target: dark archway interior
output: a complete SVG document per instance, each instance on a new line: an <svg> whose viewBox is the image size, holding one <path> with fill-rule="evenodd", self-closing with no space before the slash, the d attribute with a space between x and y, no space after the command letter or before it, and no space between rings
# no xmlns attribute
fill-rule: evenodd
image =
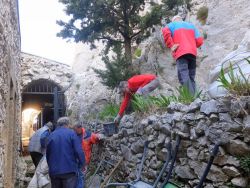
<svg viewBox="0 0 250 188"><path fill-rule="evenodd" d="M28 109L32 108L40 111L40 113L37 119L38 120L37 124L38 128L42 127L43 125L49 121L54 122L56 120L55 117L54 105L55 103L55 87L60 94L61 89L58 85L50 81L44 79L40 79L32 82L27 86L24 89L22 95L22 110ZM59 116L63 115L64 109L64 96L62 95L57 95L58 100L56 104L59 112Z"/></svg>

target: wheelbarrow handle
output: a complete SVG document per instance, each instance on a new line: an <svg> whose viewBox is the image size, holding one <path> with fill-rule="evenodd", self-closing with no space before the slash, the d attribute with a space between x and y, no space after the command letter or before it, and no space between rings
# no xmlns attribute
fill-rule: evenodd
<svg viewBox="0 0 250 188"><path fill-rule="evenodd" d="M217 142L219 143L216 143L211 153L209 161L207 164L206 168L201 178L197 187L195 188L202 188L203 182L205 181L206 177L208 174L214 159L217 154L219 150L219 146L221 145L221 142Z"/></svg>

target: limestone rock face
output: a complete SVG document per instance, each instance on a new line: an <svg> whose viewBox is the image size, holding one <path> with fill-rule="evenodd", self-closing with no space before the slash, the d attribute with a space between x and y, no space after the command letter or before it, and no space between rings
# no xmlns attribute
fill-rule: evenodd
<svg viewBox="0 0 250 188"><path fill-rule="evenodd" d="M219 1L215 0L208 1L202 0L192 0L192 11L185 15L187 21L193 22L201 32L207 35L207 39L204 41L204 45L198 50L197 63L197 72L196 80L198 87L205 91L207 91L209 85L214 83L217 78L219 69L221 62L226 62L235 55L234 51L236 50L238 54L235 60L242 58L242 54L238 53L250 48L248 41L249 36L248 32L250 25L248 17L250 17L250 0L241 0L237 1L231 0L223 0ZM99 43L99 49L89 49L88 45L79 44L76 50L75 60L72 66L72 70L76 75L75 87L79 88L78 92L78 96L73 96L74 91L71 92L72 105L69 107L75 106L74 109L80 109L84 111L77 112L77 116L85 114L89 110L93 109L91 102L104 103L112 98L117 102L120 102L116 94L111 96L111 92L99 82L101 81L92 70L92 67L103 69L105 68L100 56L103 44ZM165 95L171 95L175 89L179 86L177 75L175 62L171 55L170 50L166 48L161 31L161 26L155 26L154 31L151 36L133 49L138 48L142 50L141 56L133 59L133 64L143 73L150 73L157 74L160 80L162 87L156 94L161 93ZM205 25L201 25L196 19L197 10L203 6L207 6L209 10L207 21ZM245 71L246 66L246 62L241 62ZM213 88L213 92L217 91L217 85ZM216 73L208 73L214 69ZM158 4L162 0L155 0Z"/></svg>
<svg viewBox="0 0 250 188"><path fill-rule="evenodd" d="M250 25L248 17L250 17L250 1L246 0L232 1L234 0L224 0L220 1L214 0L209 1L201 0L192 0L192 11L186 17L186 21L189 21L195 24L198 29L203 33L207 35L207 38L204 42L203 46L198 50L197 63L197 74L196 81L198 86L206 90L207 90L209 84L216 80L218 73L218 68L222 62L229 61L230 57L233 60L239 60L240 58L250 56L246 52L247 50L249 54L249 34L248 34ZM176 71L176 67L173 59L171 56L170 52L166 47L163 41L160 28L155 26L155 33L138 47L142 49L142 56L138 59L140 68L144 72L158 72L158 74L161 78L162 83L164 83L163 87L174 87L179 86ZM203 6L208 6L209 11L206 25L201 25L196 19L196 11ZM246 62L242 62L240 66L244 69L247 67ZM249 76L249 67L243 72ZM211 76L208 71L215 69L216 72L212 71ZM208 83L209 77L211 81Z"/></svg>
<svg viewBox="0 0 250 188"><path fill-rule="evenodd" d="M79 120L85 118L91 114L95 116L90 118L97 118L97 112L101 109L102 105L107 103L110 99L111 91L101 83L101 79L97 77L97 74L93 70L93 68L104 69L103 61L102 63L100 54L102 49L102 44L98 44L98 48L91 50L87 45L79 44L76 49L76 54L74 62L72 66L72 69L75 74L74 82L72 86L69 91L69 102L68 109L73 112L72 117Z"/></svg>
<svg viewBox="0 0 250 188"><path fill-rule="evenodd" d="M229 73L228 68L229 70L230 65L232 65L234 69L234 73L240 76L240 70L241 70L245 77L245 78L250 79L250 64L244 59L250 57L250 31L247 31L244 38L243 39L236 50L230 53L212 70L211 69L210 77L210 81L211 83L209 87L209 94L213 97L223 96L223 95L227 94L227 91L223 88L218 86L222 85L217 80L221 69L222 67L225 71L225 75L228 80L229 78Z"/></svg>

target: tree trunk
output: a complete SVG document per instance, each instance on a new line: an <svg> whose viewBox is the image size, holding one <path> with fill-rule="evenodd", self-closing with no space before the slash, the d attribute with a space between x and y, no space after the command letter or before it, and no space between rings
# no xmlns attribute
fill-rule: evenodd
<svg viewBox="0 0 250 188"><path fill-rule="evenodd" d="M131 43L131 39L125 39L124 43L125 41L125 55L126 59L130 62L128 62L130 65L131 67L132 63L132 58Z"/></svg>

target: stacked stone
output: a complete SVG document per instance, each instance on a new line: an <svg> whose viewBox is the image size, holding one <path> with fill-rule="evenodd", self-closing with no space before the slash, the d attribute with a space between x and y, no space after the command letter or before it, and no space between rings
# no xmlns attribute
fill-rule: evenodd
<svg viewBox="0 0 250 188"><path fill-rule="evenodd" d="M169 142L174 143L174 138L176 134L181 135L182 139L175 167L173 171L174 179L188 188L195 187L199 181L209 159L210 153L214 145L220 141L222 145L220 146L218 155L216 157L205 182L203 187L210 188L217 188L215 187L225 188L231 185L238 187L247 187L250 183L249 177L240 166L239 161L237 157L250 155L250 97L228 98L213 99L206 101L201 101L199 98L189 105L177 103L171 103L164 114L155 114L141 119L140 115L135 113L123 117L119 127L119 133L112 136L105 141L105 154L111 158L118 158L126 155L126 160L122 169L123 174L129 174L127 179L118 175L115 176L116 179L123 182L135 179L136 175L136 169L140 162L142 155L145 141L149 141L148 150L143 170L143 180L150 182L154 182L166 158L167 151L166 146Z"/></svg>

